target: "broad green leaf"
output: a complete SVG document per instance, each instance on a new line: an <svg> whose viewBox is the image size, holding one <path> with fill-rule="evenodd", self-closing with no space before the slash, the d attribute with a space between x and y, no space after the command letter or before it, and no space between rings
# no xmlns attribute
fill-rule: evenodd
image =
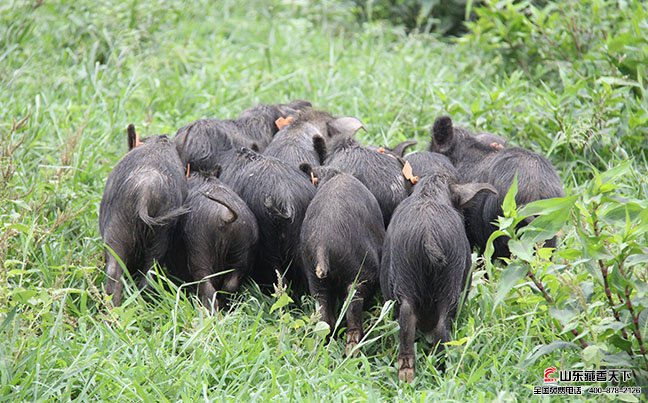
<svg viewBox="0 0 648 403"><path fill-rule="evenodd" d="M487 269L491 270L493 266L491 261L494 251L493 241L498 238L502 236L507 236L507 233L501 230L495 230L490 236L487 242L486 247L484 253L484 261Z"/></svg>
<svg viewBox="0 0 648 403"><path fill-rule="evenodd" d="M514 216L514 212L516 208L516 203L515 199L517 195L518 189L518 177L516 173L510 186L508 191L505 196L502 205L502 210L505 216L508 217Z"/></svg>
<svg viewBox="0 0 648 403"><path fill-rule="evenodd" d="M331 330L329 326L326 322L322 321L320 321L315 325L313 330L316 335L322 338L326 337L330 332Z"/></svg>
<svg viewBox="0 0 648 403"><path fill-rule="evenodd" d="M516 263L511 263L502 273L502 275L498 283L498 288L496 296L494 300L493 310L503 301L513 287L522 279L527 275L528 271L525 267L521 265Z"/></svg>
<svg viewBox="0 0 648 403"><path fill-rule="evenodd" d="M549 260L551 257L553 253L553 249L552 248L548 248L542 247L544 248L539 248L536 253L539 258L545 260Z"/></svg>
<svg viewBox="0 0 648 403"><path fill-rule="evenodd" d="M533 261L534 248L534 244L527 241L521 240L512 239L508 242L508 246L511 253L519 258L524 261L529 262Z"/></svg>
<svg viewBox="0 0 648 403"><path fill-rule="evenodd" d="M626 267L630 267L639 264L643 264L648 265L648 254L636 254L630 256L626 259L625 264Z"/></svg>
<svg viewBox="0 0 648 403"><path fill-rule="evenodd" d="M583 254L581 250L572 248L566 248L564 249L560 249L556 251L557 254L564 259L569 261L573 261L583 256Z"/></svg>
<svg viewBox="0 0 648 403"><path fill-rule="evenodd" d="M569 325L573 319L577 316L577 312L569 308L561 309L555 307L551 307L549 311L551 316L556 319L564 326Z"/></svg>
<svg viewBox="0 0 648 403"><path fill-rule="evenodd" d="M18 302L22 303L26 303L34 296L38 294L39 293L35 290L20 288L18 288L13 290L10 294L12 299L13 299Z"/></svg>
<svg viewBox="0 0 648 403"><path fill-rule="evenodd" d="M558 211L566 210L566 209L571 211L578 197L576 196L569 196L565 197L561 197L545 199L534 201L523 206L518 210L518 214L525 217L539 215L546 215Z"/></svg>
<svg viewBox="0 0 648 403"><path fill-rule="evenodd" d="M603 183L610 182L615 182L622 177L632 172L634 169L632 165L632 160L629 160L622 162L618 165L605 171L600 174L600 178Z"/></svg>
<svg viewBox="0 0 648 403"><path fill-rule="evenodd" d="M521 229L522 234L521 239L528 242L534 243L552 238L554 236L561 230L571 215L571 207L576 199L572 199L571 201L564 204L562 209L556 209L546 214L542 214L537 217L527 226Z"/></svg>
<svg viewBox="0 0 648 403"><path fill-rule="evenodd" d="M588 345L582 352L583 359L587 363L591 363L597 365L601 362L605 354L605 350L597 345Z"/></svg>
<svg viewBox="0 0 648 403"><path fill-rule="evenodd" d="M619 400L620 401L628 402L632 403L639 402L639 400L637 396L632 394L624 393L621 393L614 395L614 398Z"/></svg>
<svg viewBox="0 0 648 403"><path fill-rule="evenodd" d="M526 368L535 363L537 359L544 355L550 354L552 352L559 349L578 349L577 345L573 343L560 340L557 340L547 345L536 346L532 352L527 357L522 363L522 367Z"/></svg>
<svg viewBox="0 0 648 403"><path fill-rule="evenodd" d="M628 354L624 352L632 348L632 344L629 340L625 339L618 334L612 334L611 336L607 338L607 342L611 343L611 344L620 349L627 355ZM608 357L606 356L604 360L605 361L611 364L613 363L608 361ZM629 368L632 365L628 365Z"/></svg>
<svg viewBox="0 0 648 403"><path fill-rule="evenodd" d="M280 297L278 299L272 306L270 310L270 314L271 313L277 309L279 309L293 302L292 298L285 293L282 293Z"/></svg>

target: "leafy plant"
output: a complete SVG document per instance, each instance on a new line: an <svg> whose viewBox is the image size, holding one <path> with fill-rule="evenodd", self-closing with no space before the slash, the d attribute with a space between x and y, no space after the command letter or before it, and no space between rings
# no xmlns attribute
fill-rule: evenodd
<svg viewBox="0 0 648 403"><path fill-rule="evenodd" d="M635 372L635 377L645 382L648 371L648 358L646 341L648 296L646 264L648 260L648 202L616 194L624 188L617 184L620 178L631 174L631 164L625 163L603 173L594 172L594 178L586 184L581 195L537 201L516 209L517 179L513 183L503 202L504 217L499 219L499 229L490 238L484 257L491 271L494 267L490 262L493 250L492 241L501 236L510 236L509 245L512 255L501 275L496 303L502 302L519 281L527 276L530 288L541 295L549 308L547 312L561 326L560 335L570 333L583 349L582 356L585 365L632 368ZM542 246L543 242L557 234L566 222L572 222L576 235L569 244L559 247L554 256L553 251ZM518 229L518 225L527 217L536 217L528 226Z"/></svg>

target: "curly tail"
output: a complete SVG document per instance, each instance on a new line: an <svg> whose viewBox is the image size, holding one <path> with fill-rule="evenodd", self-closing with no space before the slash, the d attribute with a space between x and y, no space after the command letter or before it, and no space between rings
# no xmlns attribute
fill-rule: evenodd
<svg viewBox="0 0 648 403"><path fill-rule="evenodd" d="M137 212L141 220L149 227L162 226L166 225L174 221L181 216L189 212L189 208L182 206L178 208L169 211L161 215L153 217L149 215L148 210L148 203L146 199L142 199L139 204Z"/></svg>
<svg viewBox="0 0 648 403"><path fill-rule="evenodd" d="M237 220L238 219L238 215L236 211L227 203L218 198L213 196L207 192L201 192L203 196L209 199L210 200L222 205L230 211L231 215L226 221L227 223L231 223Z"/></svg>

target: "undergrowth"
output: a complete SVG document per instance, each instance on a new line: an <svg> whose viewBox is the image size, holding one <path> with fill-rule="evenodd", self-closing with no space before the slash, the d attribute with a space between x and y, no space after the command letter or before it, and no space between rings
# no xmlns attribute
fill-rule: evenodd
<svg viewBox="0 0 648 403"><path fill-rule="evenodd" d="M646 97L648 9L641 1L487 2L471 7L476 16L459 39L414 33L380 19L355 20L352 3L301 1L146 2L30 1L8 0L0 5L0 300L0 400L222 400L249 399L486 401L528 399L542 380L544 369L632 368L632 384L648 388L645 348L648 344L646 298L648 101ZM537 207L507 206L501 230L515 241L512 260L489 265L474 254L473 284L448 343L445 372L435 370L436 359L423 339L417 341L417 377L411 385L399 384L396 373L397 331L390 304L378 300L365 319L367 333L357 357L345 357L340 337L327 341L310 297L290 303L285 290L268 297L248 283L228 310L211 316L192 293L169 283L159 271L151 279L155 295L146 296L131 288L122 307L109 311L102 291L103 263L97 222L98 206L108 173L126 150L125 126L132 121L143 134L174 133L180 126L201 117L230 117L258 102L284 102L300 97L336 114L358 116L369 129L362 141L383 146L414 137L424 149L435 117L447 113L467 127L502 134L511 142L548 156L565 182L567 198ZM543 231L514 234L514 220L539 213L548 232L563 230L556 253L535 246ZM623 394L630 401L643 397Z"/></svg>

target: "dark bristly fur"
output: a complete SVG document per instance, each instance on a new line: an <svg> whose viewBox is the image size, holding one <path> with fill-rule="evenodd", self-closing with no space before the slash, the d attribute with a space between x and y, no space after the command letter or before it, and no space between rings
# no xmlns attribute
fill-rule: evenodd
<svg viewBox="0 0 648 403"><path fill-rule="evenodd" d="M417 144L417 140L407 140L398 144L393 148L391 149L387 147L368 146L367 148L373 151L378 151L382 148L383 152L390 154L397 157L403 157L405 152L408 148L413 146Z"/></svg>
<svg viewBox="0 0 648 403"><path fill-rule="evenodd" d="M325 160L325 165L353 175L363 183L377 199L381 209L385 226L389 223L392 213L399 203L407 197L411 188L411 183L404 178L402 171L403 166L396 157L374 151L361 145L352 138L348 137L342 139L331 145L329 157Z"/></svg>
<svg viewBox="0 0 648 403"><path fill-rule="evenodd" d="M186 256L186 261L176 262L177 266L169 265L171 273L181 278L188 273L190 281L202 281L198 287L198 293L204 305L209 308L217 308L225 305L227 295L237 291L242 281L251 270L258 239L258 228L255 217L242 199L214 175L192 173L188 180L189 192L185 204L191 211L179 220L172 253Z"/></svg>
<svg viewBox="0 0 648 403"><path fill-rule="evenodd" d="M446 170L455 170L455 169L450 160L445 156L438 153L426 151L421 151L409 154L403 158L412 166L413 175L421 177L436 173L439 169Z"/></svg>
<svg viewBox="0 0 648 403"><path fill-rule="evenodd" d="M191 123L178 130L174 140L179 153L184 165L190 164L193 170L209 171L222 161L225 156L233 153L241 147L262 150L270 143L273 137L278 131L275 121L279 118L297 114L298 110L310 108L310 103L306 101L295 101L289 104L269 105L258 105L243 112L238 118L233 120L203 119Z"/></svg>
<svg viewBox="0 0 648 403"><path fill-rule="evenodd" d="M313 166L321 165L324 159L326 151L327 123L335 118L327 112L310 109L295 116L295 121L284 128L277 133L272 141L265 150L264 154L281 160L291 166L298 168L301 164L306 163Z"/></svg>
<svg viewBox="0 0 648 403"><path fill-rule="evenodd" d="M490 144L500 136L477 138L465 129L454 127L450 118L445 116L437 119L434 124L430 150L447 155L461 175L462 179L467 182L488 182L497 189L498 195L481 195L465 210L465 218L467 233L472 246L476 246L480 251L484 250L489 237L496 228L492 223L502 213L501 204L517 172L518 178L518 191L515 203L519 206L538 200L565 196L560 178L551 164L547 159L533 152L518 147L504 148L495 148ZM507 238L501 237L494 242L495 251L493 257L502 257L510 255ZM556 239L547 242L548 246L555 247Z"/></svg>
<svg viewBox="0 0 648 403"><path fill-rule="evenodd" d="M99 220L100 233L107 247L105 251L106 265L106 292L113 297L112 301L115 306L120 305L122 298L122 268L108 248L112 249L133 276L139 276L149 270L155 260L160 261L165 255L173 229L178 217L186 213L183 203L187 193L187 189L183 167L172 142L165 136L156 136L143 140L142 145L132 148L115 167L109 176L100 205ZM135 145L134 129L128 128L129 145Z"/></svg>
<svg viewBox="0 0 648 403"><path fill-rule="evenodd" d="M301 166L308 174L312 172L318 180L318 190L306 212L301 232L301 251L303 263L311 294L319 303L322 320L329 324L332 332L336 321L335 306L346 298L353 284L357 280L356 293L346 313L347 323L347 353L348 355L363 337L362 318L363 307L373 296L378 283L379 264L383 239L385 233L381 211L375 198L367 188L354 176L326 167L310 167L306 164Z"/></svg>
<svg viewBox="0 0 648 403"><path fill-rule="evenodd" d="M241 149L224 163L221 179L233 189L246 203L255 216L259 227L259 239L252 276L261 286L268 286L276 280L275 269L282 273L287 270L287 279L293 281L294 289L305 288L305 281L301 275L299 249L299 235L306 210L315 193L315 188L302 172L275 158L265 156L248 149Z"/></svg>
<svg viewBox="0 0 648 403"><path fill-rule="evenodd" d="M471 263L470 246L466 236L462 216L458 208L466 203L477 193L485 190L492 191L490 185L480 184L457 185L457 170L440 160L414 188L413 193L396 208L386 233L381 264L380 281L384 298L395 300L400 327L400 346L398 359L399 379L410 382L414 375L414 341L416 328L432 338L433 346L449 340L449 333L467 277Z"/></svg>

